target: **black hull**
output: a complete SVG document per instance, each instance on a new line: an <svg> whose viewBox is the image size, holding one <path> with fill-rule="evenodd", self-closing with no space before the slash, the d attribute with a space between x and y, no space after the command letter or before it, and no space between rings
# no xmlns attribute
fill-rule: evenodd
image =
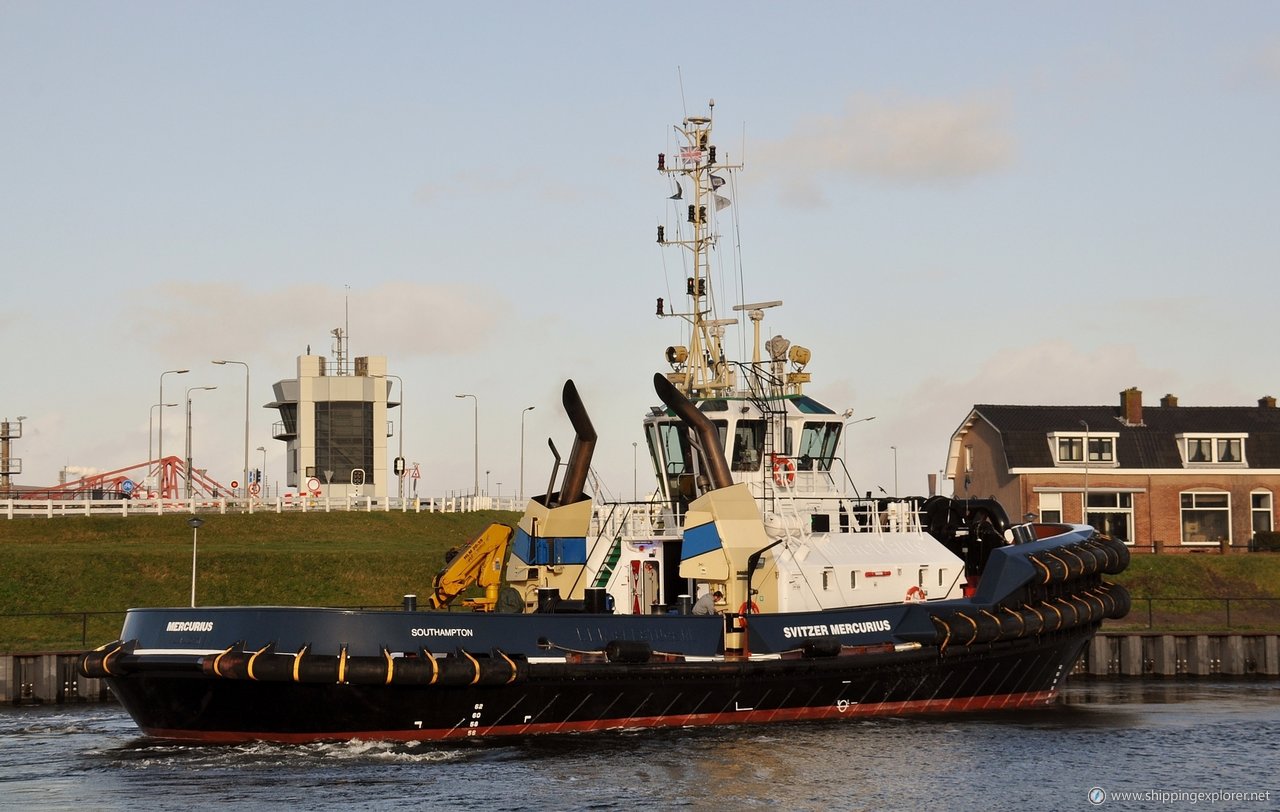
<svg viewBox="0 0 1280 812"><path fill-rule="evenodd" d="M108 678L108 683L145 734L158 738L211 743L229 743L258 740L288 743L357 739L422 741L564 733L608 729L756 723L998 709L1049 704L1097 625L1091 624L1052 634L965 646L844 654L827 658L755 660L729 658L707 662L586 663L531 663L518 682L495 686L385 685L288 682L222 678L161 670Z"/></svg>

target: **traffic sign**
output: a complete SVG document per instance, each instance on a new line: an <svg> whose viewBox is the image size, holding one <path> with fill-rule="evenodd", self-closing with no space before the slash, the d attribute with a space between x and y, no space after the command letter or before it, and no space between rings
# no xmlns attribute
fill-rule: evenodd
<svg viewBox="0 0 1280 812"><path fill-rule="evenodd" d="M320 480L313 476L308 479L306 484L309 492L318 492L320 489Z"/></svg>
<svg viewBox="0 0 1280 812"><path fill-rule="evenodd" d="M120 484L120 488L123 493L128 494L132 493L135 487L135 485L133 481L129 479L124 479Z"/></svg>
<svg viewBox="0 0 1280 812"><path fill-rule="evenodd" d="M239 482L236 480L231 480L230 485L231 489L236 490L239 486Z"/></svg>
<svg viewBox="0 0 1280 812"><path fill-rule="evenodd" d="M261 489L259 484L255 482L249 486L249 491L251 495L255 496L259 495Z"/></svg>

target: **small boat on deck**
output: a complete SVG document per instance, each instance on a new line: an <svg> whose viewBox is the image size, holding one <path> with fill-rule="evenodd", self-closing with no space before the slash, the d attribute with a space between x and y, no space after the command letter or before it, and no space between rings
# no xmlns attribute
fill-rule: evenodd
<svg viewBox="0 0 1280 812"><path fill-rule="evenodd" d="M684 222L658 231L658 242L691 252L687 310L669 313L690 325L686 343L666 348L670 371L653 376L658 400L645 419L646 439L659 481L653 499L598 505L586 491L597 434L574 384L566 382L561 400L576 435L558 486L531 500L517 527L491 526L452 559L435 582L430 609L376 610L265 606L130 609L118 640L83 656L81 673L104 678L145 735L188 742L303 742L346 739L443 740L669 726L760 723L1039 706L1051 703L1074 661L1105 619L1124 617L1130 605L1124 589L1103 579L1128 565L1128 548L1084 525L1012 523L992 500L870 498L852 490L838 449L846 418L805 393L810 353L779 336L761 342L763 311L781 302L743 303L734 308L755 332L752 361L727 361L725 329L739 320L715 318L707 270L727 177L738 168L716 153L710 115L683 119L678 155L659 155L658 169L676 181ZM463 611L445 611L468 583L487 589ZM703 595L719 596L710 615L693 612Z"/></svg>

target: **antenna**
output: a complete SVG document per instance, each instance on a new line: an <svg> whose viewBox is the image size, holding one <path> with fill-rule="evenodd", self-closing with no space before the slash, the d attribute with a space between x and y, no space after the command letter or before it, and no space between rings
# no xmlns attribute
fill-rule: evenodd
<svg viewBox="0 0 1280 812"><path fill-rule="evenodd" d="M678 64L677 68L678 82L681 97L682 109L682 113L683 117L687 117L688 113L687 108L687 104L685 100L681 67Z"/></svg>

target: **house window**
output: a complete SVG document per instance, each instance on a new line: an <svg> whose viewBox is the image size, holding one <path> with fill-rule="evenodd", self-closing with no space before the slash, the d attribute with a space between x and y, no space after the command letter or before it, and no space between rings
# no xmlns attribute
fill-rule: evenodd
<svg viewBox="0 0 1280 812"><path fill-rule="evenodd" d="M1113 446L1113 438L1107 437L1090 437L1088 441L1089 462L1112 462L1114 458Z"/></svg>
<svg viewBox="0 0 1280 812"><path fill-rule="evenodd" d="M1099 531L1127 544L1131 544L1133 539L1133 497L1131 493L1114 493L1089 491L1088 496L1088 516L1087 523Z"/></svg>
<svg viewBox="0 0 1280 812"><path fill-rule="evenodd" d="M965 467L964 469L966 473L973 473L973 445L966 445L965 450Z"/></svg>
<svg viewBox="0 0 1280 812"><path fill-rule="evenodd" d="M1058 464L1098 464L1115 467L1115 445L1118 435L1101 433L1097 434L1072 433L1066 434L1053 433L1050 440L1057 444L1052 446L1056 452L1056 460Z"/></svg>
<svg viewBox="0 0 1280 812"><path fill-rule="evenodd" d="M1187 465L1242 465L1245 461L1243 443L1247 436L1179 435L1178 440Z"/></svg>
<svg viewBox="0 0 1280 812"><path fill-rule="evenodd" d="M1251 507L1252 529L1254 533L1271 531L1273 527L1272 494L1266 491L1256 491L1251 494Z"/></svg>
<svg viewBox="0 0 1280 812"><path fill-rule="evenodd" d="M1058 462L1083 462L1083 436L1058 437Z"/></svg>
<svg viewBox="0 0 1280 812"><path fill-rule="evenodd" d="M1040 517L1040 521L1046 523L1062 523L1062 493L1048 493L1040 495L1039 499Z"/></svg>
<svg viewBox="0 0 1280 812"><path fill-rule="evenodd" d="M1181 509L1182 545L1214 545L1230 541L1230 495L1223 492L1192 492L1181 494Z"/></svg>

